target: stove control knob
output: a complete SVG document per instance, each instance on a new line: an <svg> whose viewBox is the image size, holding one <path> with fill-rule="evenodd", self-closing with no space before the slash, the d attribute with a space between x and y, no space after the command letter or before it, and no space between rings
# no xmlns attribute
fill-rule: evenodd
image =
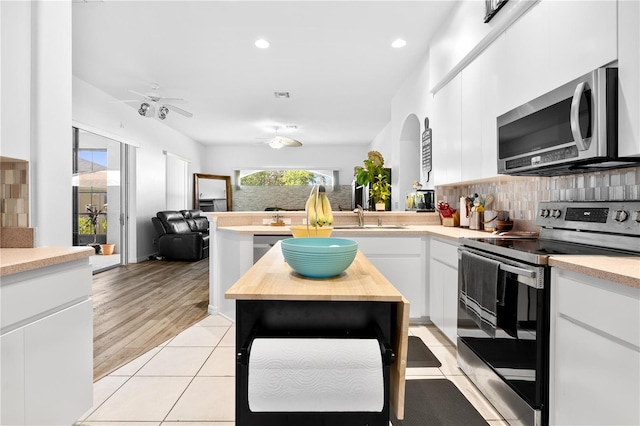
<svg viewBox="0 0 640 426"><path fill-rule="evenodd" d="M561 217L562 213L560 209L554 209L553 211L552 209L551 216L556 219L557 219Z"/></svg>
<svg viewBox="0 0 640 426"><path fill-rule="evenodd" d="M616 222L624 222L628 217L629 216L627 211L622 210L618 210L614 212L614 217L613 217Z"/></svg>
<svg viewBox="0 0 640 426"><path fill-rule="evenodd" d="M548 209L541 209L540 214L541 217L545 218L549 216L550 212Z"/></svg>

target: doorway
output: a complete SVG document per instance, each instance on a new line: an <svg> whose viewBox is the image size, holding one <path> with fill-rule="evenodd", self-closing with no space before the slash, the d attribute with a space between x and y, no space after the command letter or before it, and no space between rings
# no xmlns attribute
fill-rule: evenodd
<svg viewBox="0 0 640 426"><path fill-rule="evenodd" d="M92 246L96 252L91 257L93 274L126 263L126 223L127 199L122 190L126 181L127 145L101 135L73 127L73 175L72 182L73 246Z"/></svg>

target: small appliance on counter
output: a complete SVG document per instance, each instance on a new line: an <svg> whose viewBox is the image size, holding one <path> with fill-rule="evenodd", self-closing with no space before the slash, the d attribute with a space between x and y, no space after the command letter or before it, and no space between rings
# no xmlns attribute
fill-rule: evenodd
<svg viewBox="0 0 640 426"><path fill-rule="evenodd" d="M435 190L417 190L406 193L406 204L405 211L428 212L435 212Z"/></svg>

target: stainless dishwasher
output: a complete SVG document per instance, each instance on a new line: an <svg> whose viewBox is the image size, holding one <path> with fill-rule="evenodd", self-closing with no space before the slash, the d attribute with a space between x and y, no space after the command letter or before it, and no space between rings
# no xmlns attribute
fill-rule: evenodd
<svg viewBox="0 0 640 426"><path fill-rule="evenodd" d="M287 238L291 238L291 235L254 235L253 252L253 262L254 264L265 254L279 241Z"/></svg>

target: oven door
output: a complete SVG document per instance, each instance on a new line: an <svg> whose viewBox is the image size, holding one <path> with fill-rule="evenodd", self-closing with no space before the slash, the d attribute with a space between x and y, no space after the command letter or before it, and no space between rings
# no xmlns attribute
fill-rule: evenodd
<svg viewBox="0 0 640 426"><path fill-rule="evenodd" d="M547 391L548 331L548 319L547 274L544 266L535 266L461 246L459 250L459 287L458 342L471 352L492 371L532 408L539 409L545 402ZM475 299L483 298L480 293L485 292L495 279L494 306L479 306ZM498 267L495 277L486 282L490 272L478 270L479 261ZM479 293L472 287L483 286Z"/></svg>

